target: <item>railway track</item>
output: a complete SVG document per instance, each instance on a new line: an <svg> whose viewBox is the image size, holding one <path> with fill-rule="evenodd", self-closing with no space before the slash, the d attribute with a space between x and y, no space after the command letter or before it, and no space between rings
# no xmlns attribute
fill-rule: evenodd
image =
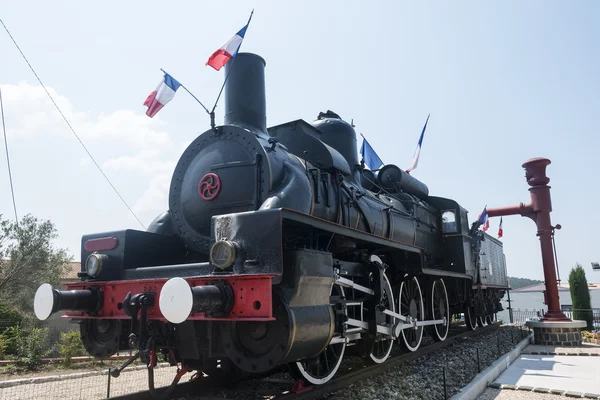
<svg viewBox="0 0 600 400"><path fill-rule="evenodd" d="M462 341L499 328L500 322L472 331L464 331L456 333L442 342L436 342L426 346L414 352L406 353L390 357L385 363L366 366L362 369L351 372L343 373L324 385L311 387L306 390L299 393L287 393L273 397L273 400L299 400L318 399L330 393L344 388L351 384L383 373L398 366L402 363L412 360ZM200 397L194 400L201 400Z"/></svg>
<svg viewBox="0 0 600 400"><path fill-rule="evenodd" d="M273 371L266 375L233 381L229 380L225 381L217 378L201 378L194 381L179 383L175 389L165 400L176 400L184 398L190 400L224 400L246 398L253 394L258 399L283 400L296 400L319 399L328 394L344 388L351 384L383 373L401 364L428 354L435 351L472 338L499 328L499 322L469 332L464 325L451 327L446 340L425 345L415 352L397 351L384 363L367 365L356 356L356 362L351 361L344 368L340 367L336 377L326 384L306 387L293 380L284 368ZM152 399L151 393L148 390L110 398L117 400L131 400ZM163 388L158 388L159 393L165 392Z"/></svg>

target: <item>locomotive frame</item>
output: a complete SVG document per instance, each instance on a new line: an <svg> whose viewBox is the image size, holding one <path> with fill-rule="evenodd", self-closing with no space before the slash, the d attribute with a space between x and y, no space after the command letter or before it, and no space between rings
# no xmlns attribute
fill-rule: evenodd
<svg viewBox="0 0 600 400"><path fill-rule="evenodd" d="M260 373L287 364L295 377L311 384L323 384L334 377L346 353L359 354L376 363L386 362L395 343L401 343L409 351L417 351L425 334L440 342L446 339L452 317L463 313L469 330L494 322L496 312L503 310L500 301L508 288L502 243L479 229L478 221L469 226L467 211L452 199L430 195L427 186L392 164L372 172L359 162L354 128L332 111L322 112L313 124L298 120L267 128L263 59L251 53L239 53L227 67L225 124L199 135L182 155L171 181L168 211L157 217L146 231L129 230L83 235L82 240L80 282L70 284L65 292L43 284L34 298L35 315L42 320L59 311L65 311L64 317L80 321L81 337L89 354L104 359L119 350L136 349L151 371L160 353L172 364L182 364L174 383L189 369L211 374L220 372ZM130 361L112 373L117 376ZM150 377L150 390L156 394Z"/></svg>

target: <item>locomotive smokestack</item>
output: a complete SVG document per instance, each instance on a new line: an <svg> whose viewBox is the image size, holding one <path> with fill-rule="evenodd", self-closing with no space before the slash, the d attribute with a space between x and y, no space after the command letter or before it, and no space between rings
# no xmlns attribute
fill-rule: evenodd
<svg viewBox="0 0 600 400"><path fill-rule="evenodd" d="M225 94L225 116L224 120L225 124L234 124L256 129L266 133L266 107L265 84L264 69L266 64L264 59L256 54L248 53L238 53L234 59L230 60L225 66L226 85L224 90Z"/></svg>

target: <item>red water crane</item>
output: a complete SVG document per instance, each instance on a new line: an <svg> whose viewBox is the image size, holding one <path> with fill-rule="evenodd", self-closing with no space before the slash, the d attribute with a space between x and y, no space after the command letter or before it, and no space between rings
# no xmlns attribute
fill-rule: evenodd
<svg viewBox="0 0 600 400"><path fill-rule="evenodd" d="M560 223L552 227L550 215L552 209L550 192L549 179L546 174L546 167L552 162L547 158L534 158L525 162L522 166L525 170L526 180L530 187L531 202L527 204L520 203L520 205L487 209L488 217L519 215L530 218L536 223L538 236L540 241L546 291L546 302L548 306L548 310L543 317L543 321L571 321L560 309L553 243L554 230L561 228Z"/></svg>

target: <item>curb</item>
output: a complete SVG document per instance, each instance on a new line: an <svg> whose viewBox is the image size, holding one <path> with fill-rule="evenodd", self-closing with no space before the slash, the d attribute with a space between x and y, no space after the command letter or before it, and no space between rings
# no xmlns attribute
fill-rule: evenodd
<svg viewBox="0 0 600 400"><path fill-rule="evenodd" d="M108 376L108 369L103 370L83 372L70 374L59 375L55 375L33 378L27 378L12 380L0 381L0 389L21 385L34 384L38 384L56 381L70 380L75 379L96 376ZM120 373L125 373L148 368L144 365L138 365L140 366L128 367ZM155 368L165 367L169 367L169 363L158 363Z"/></svg>
<svg viewBox="0 0 600 400"><path fill-rule="evenodd" d="M577 352L554 352L534 351L530 351L532 352L527 352L522 354L539 355L550 355L569 356L600 356L600 354L599 353Z"/></svg>
<svg viewBox="0 0 600 400"><path fill-rule="evenodd" d="M71 360L72 363L86 362L99 360L95 358L90 356L80 356L74 357ZM115 355L103 360L104 361L125 360L131 358L132 355ZM63 358L43 358L40 360L42 364L46 364L57 363L63 361ZM0 366L6 366L18 363L18 360L0 360Z"/></svg>
<svg viewBox="0 0 600 400"><path fill-rule="evenodd" d="M544 393L558 395L568 397L580 398L595 399L600 399L600 394L586 393L565 390L544 388L542 387L520 386L508 384L493 383L489 385L490 388L506 390L506 389L511 390L527 391L540 393Z"/></svg>
<svg viewBox="0 0 600 400"><path fill-rule="evenodd" d="M508 353L500 357L490 366L476 376L468 385L464 387L456 394L449 399L451 400L468 400L475 399L488 388L488 384L492 383L503 372L507 369L510 364L520 356L524 348L533 342L533 332L528 337L519 342L517 346Z"/></svg>

